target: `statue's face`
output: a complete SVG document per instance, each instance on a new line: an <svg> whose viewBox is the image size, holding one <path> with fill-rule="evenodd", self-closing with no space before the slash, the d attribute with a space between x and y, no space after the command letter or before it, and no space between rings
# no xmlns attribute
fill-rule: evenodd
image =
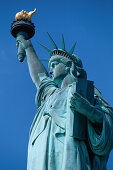
<svg viewBox="0 0 113 170"><path fill-rule="evenodd" d="M61 84L62 80L64 79L67 74L66 66L64 62L61 61L62 57L63 56L56 55L54 56L52 56L49 62L49 66L50 74L51 74L53 79L56 83Z"/></svg>

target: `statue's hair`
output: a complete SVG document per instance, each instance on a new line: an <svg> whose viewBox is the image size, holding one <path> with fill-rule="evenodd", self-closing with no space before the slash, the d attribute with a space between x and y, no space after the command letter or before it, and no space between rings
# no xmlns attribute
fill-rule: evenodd
<svg viewBox="0 0 113 170"><path fill-rule="evenodd" d="M77 64L73 63L73 67L72 65L69 65L70 69L70 73L75 77L78 77L87 79L87 74L85 70L84 71L83 66L81 61L78 57L77 59L78 60ZM72 62L71 59L70 61ZM68 62L68 61L67 60L67 62Z"/></svg>

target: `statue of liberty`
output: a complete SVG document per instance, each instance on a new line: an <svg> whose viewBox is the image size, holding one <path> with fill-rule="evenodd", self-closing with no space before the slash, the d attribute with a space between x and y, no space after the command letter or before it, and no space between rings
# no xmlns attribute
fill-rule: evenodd
<svg viewBox="0 0 113 170"><path fill-rule="evenodd" d="M31 78L37 89L36 102L37 108L37 112L33 122L31 126L30 131L28 149L28 155L27 170L106 170L107 161L111 150L113 146L113 110L105 100L100 92L94 85L92 81L87 80L87 74L83 67L82 60L74 54L74 50L76 43L74 44L69 52L66 51L65 46L64 38L62 35L62 49L59 49L49 33L48 35L53 45L54 49L52 50L41 44L50 54L50 58L48 62L49 72L53 78L50 78L48 73L46 69L37 56L35 51L30 40L23 39L23 33L21 32L17 37L17 48L21 45L27 58L28 66Z"/></svg>

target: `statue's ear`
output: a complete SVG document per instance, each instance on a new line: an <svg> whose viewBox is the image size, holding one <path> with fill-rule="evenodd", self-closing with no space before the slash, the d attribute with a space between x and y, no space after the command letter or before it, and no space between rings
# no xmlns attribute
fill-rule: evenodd
<svg viewBox="0 0 113 170"><path fill-rule="evenodd" d="M70 72L74 77L80 77L81 75L81 69L79 67L75 66L75 65L72 61L71 65L72 63L71 67Z"/></svg>
<svg viewBox="0 0 113 170"><path fill-rule="evenodd" d="M70 68L72 67L72 61L67 61L66 66Z"/></svg>
<svg viewBox="0 0 113 170"><path fill-rule="evenodd" d="M77 66L76 66L78 74L78 78L80 76L82 78L87 79L87 74L85 70L84 69Z"/></svg>
<svg viewBox="0 0 113 170"><path fill-rule="evenodd" d="M80 75L76 68L75 64L71 61L69 61L71 62L67 64L70 66L70 75L71 73L74 77L78 77Z"/></svg>
<svg viewBox="0 0 113 170"><path fill-rule="evenodd" d="M66 65L66 69L68 73L71 72L72 68L72 61L67 61L65 67Z"/></svg>
<svg viewBox="0 0 113 170"><path fill-rule="evenodd" d="M79 71L75 69L73 72L72 72L75 77L80 77L80 72Z"/></svg>

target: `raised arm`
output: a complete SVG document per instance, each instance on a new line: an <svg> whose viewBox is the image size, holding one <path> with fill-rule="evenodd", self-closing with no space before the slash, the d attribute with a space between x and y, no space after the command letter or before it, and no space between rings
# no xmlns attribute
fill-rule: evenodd
<svg viewBox="0 0 113 170"><path fill-rule="evenodd" d="M38 89L39 83L40 85L40 80L38 75L40 74L38 73L45 73L48 77L48 73L43 64L42 64L37 56L35 51L30 40L25 40L23 37L23 35L19 35L17 38L17 48L18 46L18 49L21 44L23 48L23 51L24 49L26 54L28 66L31 78L32 78L32 80L35 84ZM19 56L19 53L18 54Z"/></svg>

